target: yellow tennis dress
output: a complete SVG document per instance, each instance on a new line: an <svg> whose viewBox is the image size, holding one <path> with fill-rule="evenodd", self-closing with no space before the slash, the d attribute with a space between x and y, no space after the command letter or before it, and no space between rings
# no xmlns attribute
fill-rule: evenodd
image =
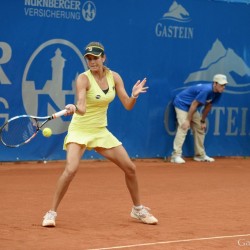
<svg viewBox="0 0 250 250"><path fill-rule="evenodd" d="M88 77L90 84L90 88L86 94L86 113L82 116L75 113L72 118L71 122L69 126L67 134L64 141L64 148L65 150L68 143L76 143L80 145L85 145L88 150L98 147L106 148L110 148L118 146L122 144L107 128L107 113L108 107L115 97L115 84L112 73L109 69L106 75L109 89L106 95L95 80L90 70L83 73Z"/></svg>

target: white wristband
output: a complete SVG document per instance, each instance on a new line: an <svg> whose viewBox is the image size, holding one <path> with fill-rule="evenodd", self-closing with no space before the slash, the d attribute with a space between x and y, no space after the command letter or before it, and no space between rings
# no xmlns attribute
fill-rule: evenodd
<svg viewBox="0 0 250 250"><path fill-rule="evenodd" d="M131 98L136 99L138 98L138 96L134 96L132 91L131 96Z"/></svg>

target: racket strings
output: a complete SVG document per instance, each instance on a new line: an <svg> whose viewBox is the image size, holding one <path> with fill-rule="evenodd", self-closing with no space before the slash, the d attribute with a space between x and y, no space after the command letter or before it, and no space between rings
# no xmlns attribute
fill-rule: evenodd
<svg viewBox="0 0 250 250"><path fill-rule="evenodd" d="M10 121L4 128L2 132L2 136L1 141L2 139L3 143L9 146L17 146L24 143L30 139L37 132L38 128L38 122L36 119L28 117L20 117L18 118Z"/></svg>

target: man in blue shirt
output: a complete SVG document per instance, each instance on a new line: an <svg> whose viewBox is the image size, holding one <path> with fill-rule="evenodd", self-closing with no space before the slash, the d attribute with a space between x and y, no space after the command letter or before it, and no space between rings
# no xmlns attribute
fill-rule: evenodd
<svg viewBox="0 0 250 250"><path fill-rule="evenodd" d="M213 104L218 102L221 98L221 94L224 90L227 83L227 76L220 74L216 74L213 79L213 84L198 84L187 88L178 94L174 99L173 104L175 108L178 126L175 138L173 144L173 150L171 158L171 162L176 163L185 163L185 161L182 157L182 147L186 137L188 131L191 127L194 137L194 149L195 153L194 160L197 161L203 161L212 162L215 160L205 154L204 144L206 124L205 120ZM201 106L205 106L201 115L198 110Z"/></svg>

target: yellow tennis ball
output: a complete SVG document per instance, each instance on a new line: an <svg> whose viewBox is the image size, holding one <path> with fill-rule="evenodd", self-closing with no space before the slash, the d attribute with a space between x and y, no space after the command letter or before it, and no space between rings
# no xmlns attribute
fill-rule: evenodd
<svg viewBox="0 0 250 250"><path fill-rule="evenodd" d="M50 137L52 134L52 130L49 128L44 128L42 132L43 136L48 137Z"/></svg>

